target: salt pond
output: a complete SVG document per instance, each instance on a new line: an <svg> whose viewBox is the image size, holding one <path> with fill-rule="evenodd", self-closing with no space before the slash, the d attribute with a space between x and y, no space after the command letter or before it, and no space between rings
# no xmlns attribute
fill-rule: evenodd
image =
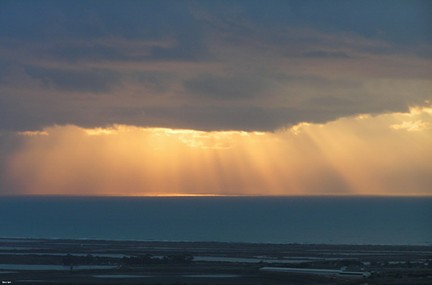
<svg viewBox="0 0 432 285"><path fill-rule="evenodd" d="M25 264L0 264L0 270L32 270L39 271L50 270L61 271L66 270L70 270L70 266L57 265L31 264L33 265ZM107 269L111 269L116 268L116 266L108 265L85 265L81 266L74 266L73 269L76 270L90 270Z"/></svg>
<svg viewBox="0 0 432 285"><path fill-rule="evenodd" d="M182 277L191 278L236 278L241 277L241 275L231 274L198 274L194 275L182 275Z"/></svg>
<svg viewBox="0 0 432 285"><path fill-rule="evenodd" d="M150 277L152 276L140 275L132 275L120 274L116 275L110 274L111 275L106 274L108 275L93 275L93 277L98 278L112 278L116 279L117 278L141 278Z"/></svg>
<svg viewBox="0 0 432 285"><path fill-rule="evenodd" d="M222 262L243 263L258 263L262 262L269 263L279 263L294 264L306 262L310 262L311 260L307 258L303 259L282 259L260 258L248 258L234 257L212 256L194 256L194 261L216 262Z"/></svg>

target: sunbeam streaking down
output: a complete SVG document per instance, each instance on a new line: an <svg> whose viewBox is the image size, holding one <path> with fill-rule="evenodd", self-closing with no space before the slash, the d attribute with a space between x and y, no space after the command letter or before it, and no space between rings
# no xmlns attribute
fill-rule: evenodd
<svg viewBox="0 0 432 285"><path fill-rule="evenodd" d="M288 129L271 132L217 131L212 132L159 128L145 128L123 125L114 125L108 128L98 128L88 129L70 125L49 127L39 131L23 132L13 135L19 142L9 153L5 161L6 174L3 183L10 192L16 194L93 195L161 196L218 195L432 195L432 155L432 108L412 108L409 113L395 113L376 116L360 116L344 118L324 124L300 124Z"/></svg>

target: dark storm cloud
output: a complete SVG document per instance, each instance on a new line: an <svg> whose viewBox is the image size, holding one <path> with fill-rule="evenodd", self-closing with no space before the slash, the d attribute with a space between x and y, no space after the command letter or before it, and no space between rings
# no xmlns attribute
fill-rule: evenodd
<svg viewBox="0 0 432 285"><path fill-rule="evenodd" d="M402 44L411 44L415 42L432 42L432 36L429 32L432 26L432 4L429 0L399 1L386 0L377 2L373 0L359 1L345 1L341 0L327 1L306 0L282 1L274 1L248 1L249 5L247 5L248 13L253 20L261 24L270 24L278 27L281 23L288 25L315 27L328 31L341 31L358 34L370 38L384 39Z"/></svg>
<svg viewBox="0 0 432 285"><path fill-rule="evenodd" d="M271 29L273 33L265 33L268 42L279 43L285 39L279 36L275 36L275 31L285 32L287 27L312 29L327 33L334 33L353 34L370 39L381 40L395 44L401 47L424 43L432 44L432 36L429 32L432 27L432 3L426 0L410 1L393 1L389 0L376 2L372 0L362 1L343 1L335 0L331 1L301 0L284 1L280 0L268 1L224 1L222 6L220 1L216 2L210 1L202 5L212 12L225 16L226 21L217 28L225 27L224 32L228 39L235 41L244 35L249 36L259 30L266 30ZM222 22L220 17L215 21L213 16L213 24ZM235 30L234 34L229 32ZM250 28L251 23L254 27Z"/></svg>
<svg viewBox="0 0 432 285"><path fill-rule="evenodd" d="M245 75L223 76L204 74L196 78L188 80L184 83L186 90L199 96L207 96L223 100L237 99L255 97L260 95L267 90L271 88L271 79L262 77L257 75Z"/></svg>
<svg viewBox="0 0 432 285"><path fill-rule="evenodd" d="M200 27L194 20L185 2L177 1L107 1L103 2L73 1L48 1L1 1L0 6L0 39L15 42L22 47L27 46L22 42L32 45L42 44L42 49L34 51L57 59L70 61L81 60L176 60L194 59L205 53L202 44L202 33ZM119 45L110 46L105 40L118 38L130 41L139 41L156 42L147 53L143 54L136 50L131 53L129 48ZM175 46L158 46L157 42L167 38L175 38Z"/></svg>
<svg viewBox="0 0 432 285"><path fill-rule="evenodd" d="M425 1L143 1L5 1L0 2L0 129L9 130L37 129L54 124L74 124L90 127L119 123L151 126L208 129L272 130L302 122L323 122L354 114L404 111L413 105L425 105L431 99L430 90L431 10L431 3Z"/></svg>
<svg viewBox="0 0 432 285"><path fill-rule="evenodd" d="M306 57L317 58L350 58L351 56L344 52L332 51L310 51L302 53L302 56Z"/></svg>
<svg viewBox="0 0 432 285"><path fill-rule="evenodd" d="M91 46L81 46L77 45L71 46L55 47L48 50L45 52L50 56L57 59L69 61L75 61L90 60L94 61L105 60L115 61L134 60L141 60L147 55L130 55L126 54L124 50L118 47L107 46L95 44Z"/></svg>
<svg viewBox="0 0 432 285"><path fill-rule="evenodd" d="M106 121L110 120L114 123L137 125L155 127L163 126L171 128L190 129L195 129L208 131L219 130L269 131L286 127L288 122L292 125L303 122L318 123L323 123L334 120L342 116L346 116L354 114L362 114L366 108L374 113L379 111L382 107L365 108L359 105L357 106L352 102L344 102L338 99L332 99L326 98L320 102L324 101L326 106L320 107L287 108L277 107L271 109L254 106L229 107L211 106L212 105L202 107L192 106L182 106L171 108L119 108L108 111L104 114ZM391 109L402 110L401 108L393 108Z"/></svg>
<svg viewBox="0 0 432 285"><path fill-rule="evenodd" d="M246 130L250 131L257 130L269 130L279 126L284 123L272 112L263 108L251 106L234 107L204 106L200 107L186 106L166 107L151 107L153 108L141 107L113 108L109 110L105 110L100 115L104 121L113 124L125 124L152 127L158 127L162 126L172 128L208 130L206 131L217 130ZM75 124L91 127L96 125L81 124L75 119Z"/></svg>
<svg viewBox="0 0 432 285"><path fill-rule="evenodd" d="M121 41L109 40L94 40L89 43L88 42L60 44L45 50L40 50L41 54L52 59L70 62L97 61L111 61L115 62L122 61L128 62L132 61L137 62L166 61L170 60L177 61L198 61L205 57L206 52L198 40L191 37L182 37L174 41L169 39L149 40L150 39L137 40L125 40Z"/></svg>
<svg viewBox="0 0 432 285"><path fill-rule="evenodd" d="M100 93L109 91L120 82L119 75L111 71L103 70L72 70L50 69L44 68L28 67L26 70L30 76L42 81L43 85L49 88L55 88L63 91L86 92Z"/></svg>
<svg viewBox="0 0 432 285"><path fill-rule="evenodd" d="M165 34L189 30L195 34L198 27L194 26L187 5L180 1L121 1L111 0L102 2L96 1L67 1L63 0L57 1L52 0L32 1L7 1L1 1L0 18L1 29L0 36L10 38L17 38L36 41L43 40L70 39L91 39L112 36L119 36L132 39L141 38L151 38L156 39Z"/></svg>
<svg viewBox="0 0 432 285"><path fill-rule="evenodd" d="M22 98L8 94L0 94L0 111L1 131L17 131L36 130L41 129L45 126L50 126L56 124L67 124L73 121L70 120L79 120L85 117L88 122L91 117L86 112L78 111L74 108L66 106L67 102L59 102L58 99L47 96L48 97L28 98Z"/></svg>

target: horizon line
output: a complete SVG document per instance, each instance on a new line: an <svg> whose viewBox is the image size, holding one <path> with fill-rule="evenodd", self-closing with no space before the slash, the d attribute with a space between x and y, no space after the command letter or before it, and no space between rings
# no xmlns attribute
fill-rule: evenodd
<svg viewBox="0 0 432 285"><path fill-rule="evenodd" d="M19 198L20 197L61 197L68 198L66 197L75 198L221 198L225 197L266 198L274 198L278 197L283 198L308 197L312 198L325 197L341 197L364 198L370 197L383 198L422 198L420 197L428 198L432 198L432 194L390 194L386 195L380 194L308 194L286 194L288 195L280 194L232 194L208 194L178 193L172 193L168 194L160 194L138 195L92 195L70 194L0 194L0 198L13 197Z"/></svg>

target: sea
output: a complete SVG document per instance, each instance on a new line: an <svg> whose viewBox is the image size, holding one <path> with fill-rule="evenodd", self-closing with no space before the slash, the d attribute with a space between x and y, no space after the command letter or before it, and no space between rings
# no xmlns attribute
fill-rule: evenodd
<svg viewBox="0 0 432 285"><path fill-rule="evenodd" d="M162 241L202 241L264 243L336 244L411 245L432 245L432 197L86 197L30 196L10 197L0 197L0 238L44 238Z"/></svg>

